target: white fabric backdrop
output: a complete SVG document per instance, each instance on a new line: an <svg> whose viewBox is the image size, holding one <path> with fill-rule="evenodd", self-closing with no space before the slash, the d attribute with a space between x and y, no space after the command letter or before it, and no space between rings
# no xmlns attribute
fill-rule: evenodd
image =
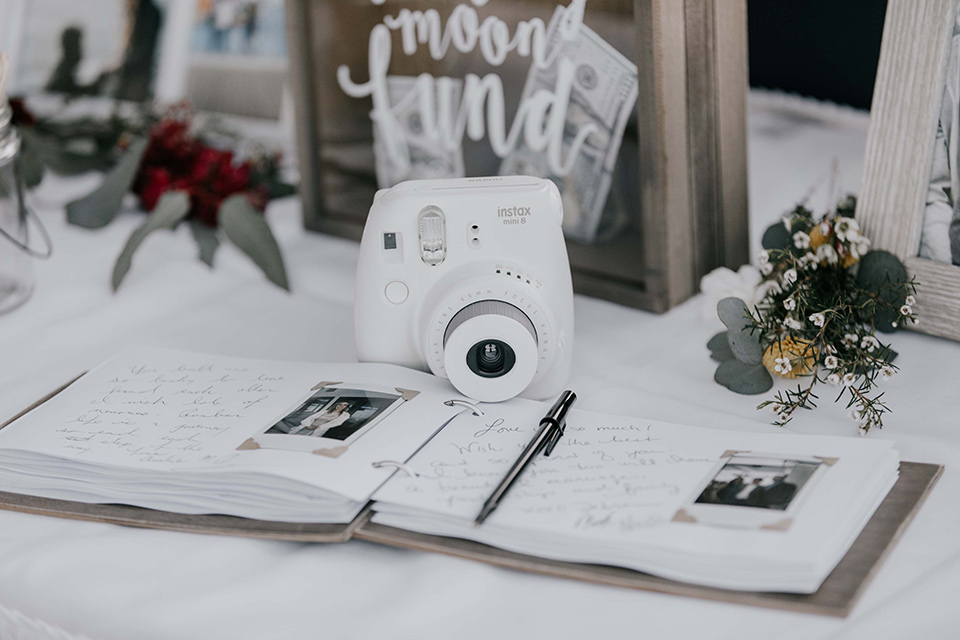
<svg viewBox="0 0 960 640"><path fill-rule="evenodd" d="M155 531L0 512L0 638L162 639L329 638L462 638L513 637L850 638L957 637L960 613L950 602L960 590L960 437L955 407L960 344L904 332L893 338L903 372L887 385L892 414L884 431L869 436L895 439L904 459L947 464L945 475L852 614L844 620L707 602L515 573L461 560L355 542L338 545L307 545ZM67 228L59 205L97 182L91 177L69 182L49 178L37 196L57 247L54 258L36 266L37 292L23 308L0 318L0 416L5 418L64 381L103 360L127 343L143 343L235 355L309 361L353 361L352 301L357 245L301 231L297 201L276 202L267 213L284 253L294 292L289 295L269 285L236 249L222 245L214 271L198 262L188 230L159 233L145 241L120 292L111 295L108 284L113 260L140 217L130 212L102 231ZM662 317L578 296L574 380L581 408L616 412L721 429L772 430L755 397L738 396L716 385L705 342L721 325L702 319L700 296ZM750 194L755 248L763 230L839 158L847 191L857 191L867 122L865 114L772 95L754 94L750 102ZM786 430L801 433L856 435L855 426L825 393L822 409L801 415Z"/></svg>

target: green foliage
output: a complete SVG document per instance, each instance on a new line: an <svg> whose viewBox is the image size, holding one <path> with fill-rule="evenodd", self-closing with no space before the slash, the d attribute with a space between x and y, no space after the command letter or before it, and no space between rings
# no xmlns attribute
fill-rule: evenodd
<svg viewBox="0 0 960 640"><path fill-rule="evenodd" d="M199 259L210 267L213 267L214 254L219 246L219 239L216 230L195 219L189 219L189 226L194 239L198 246L198 255Z"/></svg>
<svg viewBox="0 0 960 640"><path fill-rule="evenodd" d="M284 289L289 291L289 284L279 248L262 214L254 209L242 195L235 195L224 201L219 212L219 223L227 238L253 260L271 282Z"/></svg>
<svg viewBox="0 0 960 640"><path fill-rule="evenodd" d="M29 189L36 187L42 180L44 173L44 166L42 160L36 152L26 141L22 139L21 150L17 161L17 165L23 179L25 186Z"/></svg>
<svg viewBox="0 0 960 640"><path fill-rule="evenodd" d="M153 211L149 214L145 222L132 233L117 260L115 264L112 276L112 283L113 291L117 290L130 268L133 255L148 235L159 229L172 229L187 216L190 206L189 198L185 192L168 192L161 197Z"/></svg>
<svg viewBox="0 0 960 640"><path fill-rule="evenodd" d="M727 331L716 334L708 343L711 353L711 358L720 362L714 377L716 382L737 393L752 395L766 392L772 387L773 379L762 363L763 350L756 334L752 332L753 322L746 304L740 298L730 297L722 300L718 303L718 315L727 327Z"/></svg>
<svg viewBox="0 0 960 640"><path fill-rule="evenodd" d="M722 362L717 369L714 377L716 382L739 394L750 395L760 394L769 391L773 384L772 376L762 364L747 364L734 359Z"/></svg>
<svg viewBox="0 0 960 640"><path fill-rule="evenodd" d="M729 297L721 300L718 304L718 316L728 329L727 337L730 350L739 361L745 364L756 365L762 363L763 351L758 335L752 332L753 322L749 310L743 300L735 297Z"/></svg>
<svg viewBox="0 0 960 640"><path fill-rule="evenodd" d="M861 260L857 277L857 285L874 296L881 302L874 305L871 321L877 330L886 333L896 331L899 326L900 314L899 308L910 291L908 284L908 274L903 264L891 252L879 251L872 251Z"/></svg>
<svg viewBox="0 0 960 640"><path fill-rule="evenodd" d="M782 223L779 222L768 227L762 237L761 244L764 249L785 249L790 245L791 239L790 234Z"/></svg>
<svg viewBox="0 0 960 640"><path fill-rule="evenodd" d="M82 139L64 141L42 133L33 128L22 128L20 132L25 146L43 166L61 176L72 176L91 171L104 171L110 168L115 161L114 147L102 148Z"/></svg>
<svg viewBox="0 0 960 640"><path fill-rule="evenodd" d="M785 390L758 406L773 409L776 424L787 424L797 409L816 407L815 384L822 383L837 387L839 400L846 397L851 416L857 421L861 434L882 426L882 415L889 410L875 391L880 379L892 376L897 369L892 363L897 353L877 338L875 333L916 321L912 308L916 287L899 260L887 252L870 250L870 240L861 234L857 221L853 217L857 202L851 196L837 205L837 211L817 221L808 209L799 206L764 236L773 240L759 258L764 279L759 286L766 293L751 315L749 328L740 329L741 333L753 332L765 351L777 344L770 357L778 374L810 378L808 384ZM786 246L776 246L786 237Z"/></svg>
<svg viewBox="0 0 960 640"><path fill-rule="evenodd" d="M711 358L718 362L722 362L735 359L735 356L729 345L727 335L728 331L722 331L713 336L707 344L708 349L711 351Z"/></svg>
<svg viewBox="0 0 960 640"><path fill-rule="evenodd" d="M138 171L147 143L146 139L140 138L134 140L127 151L112 169L106 173L100 186L88 195L68 203L66 208L68 223L90 229L103 227L114 219L120 210L123 198L130 190Z"/></svg>
<svg viewBox="0 0 960 640"><path fill-rule="evenodd" d="M17 167L29 187L41 182L45 168L60 175L70 176L92 171L105 172L99 188L67 205L67 222L89 229L101 228L115 219L139 175L148 175L153 162L176 178L191 177L202 152L241 148L244 154L233 165L236 177L249 166L249 179L244 178L242 185L211 189L211 185L169 180L151 192L150 202L165 189L176 187L189 193L165 192L143 225L132 234L115 265L112 284L115 291L130 268L132 256L147 235L158 228L173 228L186 219L202 262L212 267L220 241L220 230L206 225L219 223L225 235L251 258L272 282L287 290L289 285L278 246L260 210L270 200L295 194L296 187L281 181L281 156L255 144L252 152L239 133L227 129L213 116L195 116L182 104L159 110L152 103L130 104L117 102L109 117L66 118L57 116L37 119L33 125L21 128L23 151ZM210 198L243 192L223 201L214 217Z"/></svg>

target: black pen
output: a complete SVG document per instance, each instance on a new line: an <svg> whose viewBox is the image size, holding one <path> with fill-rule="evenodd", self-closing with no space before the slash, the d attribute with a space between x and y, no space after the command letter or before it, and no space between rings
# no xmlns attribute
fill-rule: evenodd
<svg viewBox="0 0 960 640"><path fill-rule="evenodd" d="M530 462L543 450L545 455L549 456L563 435L565 428L565 417L567 412L576 399L576 394L568 390L563 392L547 414L540 422L540 428L535 436L524 449L520 456L486 501L475 521L475 526L479 526L498 506L500 501Z"/></svg>

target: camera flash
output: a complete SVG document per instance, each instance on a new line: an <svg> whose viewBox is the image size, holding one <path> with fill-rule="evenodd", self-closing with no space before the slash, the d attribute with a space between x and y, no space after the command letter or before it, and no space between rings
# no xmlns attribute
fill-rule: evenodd
<svg viewBox="0 0 960 640"><path fill-rule="evenodd" d="M443 262L445 258L445 225L444 216L441 210L434 206L429 206L420 211L419 220L420 251L423 262L429 265L434 266Z"/></svg>

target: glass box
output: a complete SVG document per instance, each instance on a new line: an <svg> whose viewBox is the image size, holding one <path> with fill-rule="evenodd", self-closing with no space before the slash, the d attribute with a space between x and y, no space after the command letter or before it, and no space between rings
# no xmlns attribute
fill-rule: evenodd
<svg viewBox="0 0 960 640"><path fill-rule="evenodd" d="M359 239L375 191L408 179L532 174L555 181L563 197L565 234L576 291L660 312L696 293L700 276L720 265L736 267L747 261L745 110L747 86L745 0L380 0L287 0L292 85L296 108L305 225L311 229Z"/></svg>

